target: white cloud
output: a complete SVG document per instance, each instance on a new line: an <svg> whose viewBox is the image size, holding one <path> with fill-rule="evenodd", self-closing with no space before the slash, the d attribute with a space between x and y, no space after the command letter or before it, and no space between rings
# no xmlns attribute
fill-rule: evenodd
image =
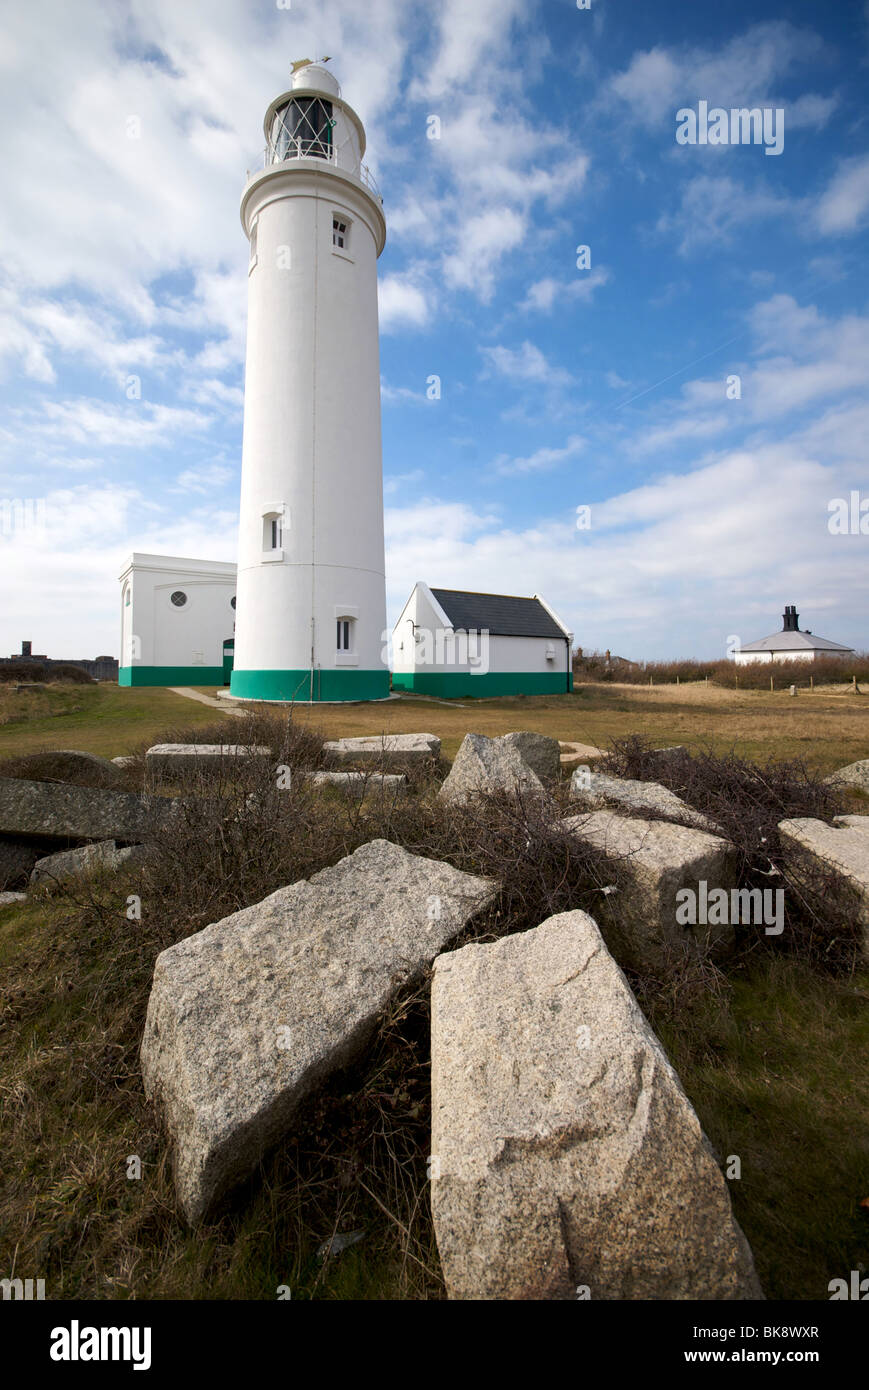
<svg viewBox="0 0 869 1390"><path fill-rule="evenodd" d="M782 102L775 94L781 81L801 66L816 63L824 48L817 34L779 20L755 24L726 43L713 48L687 44L657 47L634 55L627 68L610 79L610 92L629 118L648 127L671 121L675 137L675 110L704 98L710 105L726 108L769 105L785 107L785 130L798 125L824 127L835 105L837 99L807 92L795 100Z"/></svg>
<svg viewBox="0 0 869 1390"><path fill-rule="evenodd" d="M165 444L192 431L201 431L208 428L211 419L199 412L137 400L114 406L95 399L79 398L65 401L45 401L36 413L21 412L19 416L23 434L38 438L101 446L122 446L135 448Z"/></svg>
<svg viewBox="0 0 869 1390"><path fill-rule="evenodd" d="M512 28L518 20L528 18L527 0L476 0L470 4L465 0L443 0L435 12L438 23L438 37L436 55L426 65L426 70L410 90L413 97L438 97L465 87L471 78L483 79L507 59Z"/></svg>
<svg viewBox="0 0 869 1390"><path fill-rule="evenodd" d="M491 370L513 381L536 383L548 386L563 385L571 380L569 373L552 365L541 350L526 339L519 348L514 349L501 345L481 348L481 351Z"/></svg>
<svg viewBox="0 0 869 1390"><path fill-rule="evenodd" d="M864 156L843 162L818 202L816 213L817 224L820 231L825 234L845 234L854 232L865 222L869 203L869 156Z"/></svg>
<svg viewBox="0 0 869 1390"><path fill-rule="evenodd" d="M472 290L484 303L491 301L495 289L496 275L503 257L522 243L527 231L527 220L524 215L506 206L499 206L469 217L453 250L445 255L443 264L446 281L453 288Z"/></svg>
<svg viewBox="0 0 869 1390"><path fill-rule="evenodd" d="M581 436L573 435L568 438L565 445L559 448L545 447L539 449L529 456L522 458L511 458L506 455L499 456L495 463L496 472L505 475L520 475L548 471L557 467L566 460L574 458L585 448L586 442Z"/></svg>
<svg viewBox="0 0 869 1390"><path fill-rule="evenodd" d="M45 525L0 536L0 590L15 594L14 609L6 604L0 612L0 652L19 651L22 637L33 640L35 650L57 657L91 657L105 652L118 654L120 635L118 571L131 550L229 560L234 559L236 518L233 512L217 510L200 501L189 517L179 515L176 508L163 513L135 487L112 484L82 485L47 492L42 498Z"/></svg>
<svg viewBox="0 0 869 1390"><path fill-rule="evenodd" d="M596 267L587 273L578 273L574 279L567 281L560 281L551 277L546 277L533 283L529 288L524 299L518 307L523 311L549 313L558 305L574 299L586 302L591 300L595 290L609 281L610 274L606 267Z"/></svg>
<svg viewBox="0 0 869 1390"><path fill-rule="evenodd" d="M175 484L170 490L174 492L210 495L216 490L221 489L230 481L237 478L237 471L229 466L217 463L184 470L178 477Z"/></svg>
<svg viewBox="0 0 869 1390"><path fill-rule="evenodd" d="M855 564L855 546L827 532L828 499L846 494L852 479L847 469L826 465L812 455L798 436L776 444L733 451L592 505L591 530L576 531L575 505L588 499L579 495L565 506L564 513L516 529L504 526L496 517L444 506L406 510L389 527L388 563L390 607L394 617L415 579L494 592L523 592L516 576L528 576L523 591L543 592L586 647L609 647L631 657L722 656L729 633L750 640L775 628L783 603L797 601L807 625L836 640L865 648L865 613L869 600L869 568ZM419 554L426 554L426 574L419 575Z"/></svg>
<svg viewBox="0 0 869 1390"><path fill-rule="evenodd" d="M430 318L430 306L426 291L409 275L392 274L385 276L379 281L378 294L380 328L382 332L387 333L410 327L421 328L426 326Z"/></svg>
<svg viewBox="0 0 869 1390"><path fill-rule="evenodd" d="M674 232L682 237L677 248L684 255L713 246L731 244L737 233L749 224L781 216L795 216L798 205L794 199L777 194L758 181L752 189L728 177L701 174L688 179L682 186L680 205L676 213L662 214L657 225L658 232L669 235Z"/></svg>

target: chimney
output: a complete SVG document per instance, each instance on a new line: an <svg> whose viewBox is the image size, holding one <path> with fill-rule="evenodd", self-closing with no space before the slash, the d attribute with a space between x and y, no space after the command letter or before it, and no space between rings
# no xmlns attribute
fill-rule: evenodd
<svg viewBox="0 0 869 1390"><path fill-rule="evenodd" d="M799 615L794 605L790 605L785 608L783 616L784 621L783 630L787 632L794 631L799 631Z"/></svg>
<svg viewBox="0 0 869 1390"><path fill-rule="evenodd" d="M23 639L21 653L22 657L30 658L32 654L32 641L24 641Z"/></svg>

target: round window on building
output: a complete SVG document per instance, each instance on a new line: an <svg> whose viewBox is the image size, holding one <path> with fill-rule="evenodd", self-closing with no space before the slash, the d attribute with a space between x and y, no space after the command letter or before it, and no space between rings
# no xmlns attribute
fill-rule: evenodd
<svg viewBox="0 0 869 1390"><path fill-rule="evenodd" d="M236 608L236 598L237 597L233 596L230 601L230 605L233 610L237 609Z"/></svg>
<svg viewBox="0 0 869 1390"><path fill-rule="evenodd" d="M187 603L187 595L182 591L178 590L173 592L171 595L171 601L172 605L181 608Z"/></svg>

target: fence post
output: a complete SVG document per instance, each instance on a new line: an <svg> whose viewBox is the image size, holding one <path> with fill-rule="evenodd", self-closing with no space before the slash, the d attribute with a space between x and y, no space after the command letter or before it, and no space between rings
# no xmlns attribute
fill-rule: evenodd
<svg viewBox="0 0 869 1390"><path fill-rule="evenodd" d="M770 688L771 692L774 691L774 679L771 675L770 680Z"/></svg>

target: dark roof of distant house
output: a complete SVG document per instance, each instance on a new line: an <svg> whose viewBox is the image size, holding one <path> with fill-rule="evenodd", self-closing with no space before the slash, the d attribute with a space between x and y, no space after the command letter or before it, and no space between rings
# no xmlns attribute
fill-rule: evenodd
<svg viewBox="0 0 869 1390"><path fill-rule="evenodd" d="M745 644L739 649L743 652L760 651L798 651L813 650L850 652L854 649L824 638L816 636L806 631L799 630L795 631L782 631L760 640Z"/></svg>
<svg viewBox="0 0 869 1390"><path fill-rule="evenodd" d="M566 639L567 634L537 598L432 588L431 592L455 630L474 631L487 630L493 636L519 636Z"/></svg>

